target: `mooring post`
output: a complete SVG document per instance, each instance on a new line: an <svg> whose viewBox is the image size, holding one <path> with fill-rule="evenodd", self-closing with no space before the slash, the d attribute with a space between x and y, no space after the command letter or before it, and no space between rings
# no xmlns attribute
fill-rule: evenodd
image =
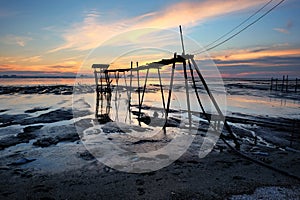
<svg viewBox="0 0 300 200"><path fill-rule="evenodd" d="M275 88L276 92L278 88L278 78L276 78L275 83L276 83Z"/></svg>
<svg viewBox="0 0 300 200"><path fill-rule="evenodd" d="M140 91L139 76L138 62L136 62L137 74L137 78L138 92L138 104L139 110L138 117L139 125L141 125L140 121L141 109L141 102Z"/></svg>
<svg viewBox="0 0 300 200"><path fill-rule="evenodd" d="M270 85L270 89L272 92L273 86L273 78L272 76Z"/></svg>
<svg viewBox="0 0 300 200"><path fill-rule="evenodd" d="M284 89L285 76L283 75L282 83L281 90L282 92Z"/></svg>
<svg viewBox="0 0 300 200"><path fill-rule="evenodd" d="M286 92L288 92L288 74L286 77Z"/></svg>

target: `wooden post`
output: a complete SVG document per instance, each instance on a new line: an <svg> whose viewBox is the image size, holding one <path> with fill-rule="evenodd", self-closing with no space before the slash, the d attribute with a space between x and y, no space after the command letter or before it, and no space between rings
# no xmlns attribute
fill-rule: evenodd
<svg viewBox="0 0 300 200"><path fill-rule="evenodd" d="M234 141L236 149L240 149L240 145L235 134L233 132L231 128L227 122L224 115L223 114L218 105L215 99L207 85L205 80L200 71L200 70L197 65L194 59L192 57L191 60L200 79L210 99L219 115L222 121L223 119L224 121L224 125L228 132L232 137L233 141Z"/></svg>
<svg viewBox="0 0 300 200"><path fill-rule="evenodd" d="M171 79L170 82L169 91L167 103L165 118L166 123L167 121L167 119L169 111L170 104L172 91L173 85L174 76L175 66L176 61L175 61L177 56L175 52L174 55L174 61L172 67Z"/></svg>
<svg viewBox="0 0 300 200"><path fill-rule="evenodd" d="M286 77L286 92L288 92L288 74Z"/></svg>
<svg viewBox="0 0 300 200"><path fill-rule="evenodd" d="M282 83L281 90L282 92L284 88L285 76L283 75Z"/></svg>
<svg viewBox="0 0 300 200"><path fill-rule="evenodd" d="M149 72L149 68L148 67L145 79L145 83L144 84L142 96L141 101L141 106L142 106L144 98L146 87L148 76Z"/></svg>
<svg viewBox="0 0 300 200"><path fill-rule="evenodd" d="M164 112L166 108L165 107L165 102L163 88L161 78L160 71L158 67L157 71L158 69L158 74L159 78L160 86L162 98L163 106Z"/></svg>
<svg viewBox="0 0 300 200"><path fill-rule="evenodd" d="M192 123L191 124L192 119L191 115L190 100L189 96L188 83L187 73L186 66L186 62L184 59L183 66L184 71L185 85L186 94L187 104L188 113L189 121L189 127L191 127Z"/></svg>
<svg viewBox="0 0 300 200"><path fill-rule="evenodd" d="M276 83L275 87L276 85L275 89L277 92L278 88L278 79L276 77Z"/></svg>
<svg viewBox="0 0 300 200"><path fill-rule="evenodd" d="M141 102L140 91L139 76L138 62L136 62L137 74L137 78L138 92L138 104L139 110L138 117L139 125L141 125L140 121L141 109Z"/></svg>
<svg viewBox="0 0 300 200"><path fill-rule="evenodd" d="M131 60L131 65L130 69L131 67L130 74L130 81L129 85L130 83L129 89L130 87L129 94L129 106L128 104L130 110L131 102L131 97L132 83L132 75L133 77L132 72L133 67L133 63Z"/></svg>
<svg viewBox="0 0 300 200"><path fill-rule="evenodd" d="M271 79L270 89L272 92L273 86L273 76Z"/></svg>
<svg viewBox="0 0 300 200"><path fill-rule="evenodd" d="M205 111L199 96L198 91L196 85L195 79L194 77L194 73L189 59L188 62L189 66L192 79L193 85L197 99L198 103L200 106L203 113L208 121L209 123L210 121L210 119Z"/></svg>
<svg viewBox="0 0 300 200"><path fill-rule="evenodd" d="M295 86L295 93L297 93L298 80L296 77Z"/></svg>

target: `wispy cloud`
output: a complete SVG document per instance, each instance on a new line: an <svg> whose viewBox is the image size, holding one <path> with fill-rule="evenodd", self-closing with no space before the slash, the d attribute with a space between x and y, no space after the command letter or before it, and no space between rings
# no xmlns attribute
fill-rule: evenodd
<svg viewBox="0 0 300 200"><path fill-rule="evenodd" d="M288 21L284 27L282 28L276 28L272 29L274 30L281 33L288 34L290 33L290 30L293 26L293 22L292 21Z"/></svg>
<svg viewBox="0 0 300 200"><path fill-rule="evenodd" d="M104 41L121 32L127 31L140 28L169 28L176 27L180 24L187 26L194 26L211 18L222 16L241 11L263 4L266 1L260 0L255 0L251 1L247 0L229 0L231 1L218 0L212 1L206 0L204 1L194 1L177 3L155 12L146 13L136 17L107 22L103 16L93 10L91 13L86 14L82 22L74 24L63 33L62 36L65 41L65 43L49 51L50 53L66 49L79 50L87 50L92 49Z"/></svg>
<svg viewBox="0 0 300 200"><path fill-rule="evenodd" d="M4 44L15 45L19 45L17 46L23 47L30 41L33 39L31 37L23 36L11 35L7 35L0 38L0 42Z"/></svg>

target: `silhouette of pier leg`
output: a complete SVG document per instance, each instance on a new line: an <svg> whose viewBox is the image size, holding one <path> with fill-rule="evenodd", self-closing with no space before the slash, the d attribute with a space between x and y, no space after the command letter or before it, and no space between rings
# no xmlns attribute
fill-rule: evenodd
<svg viewBox="0 0 300 200"><path fill-rule="evenodd" d="M239 149L240 147L240 145L238 141L236 136L231 129L226 120L225 117L219 107L215 99L207 85L205 80L200 71L200 70L195 61L192 56L191 59L191 60L200 79L205 89L208 94L209 97L218 113L222 120L224 120L224 125L228 132L232 138L235 144L236 149Z"/></svg>
<svg viewBox="0 0 300 200"><path fill-rule="evenodd" d="M189 67L192 79L193 85L195 92L195 93L198 103L199 104L202 111L205 117L208 121L209 122L210 122L210 118L207 114L206 111L205 111L200 98L196 85L194 74L190 61L189 59L188 61Z"/></svg>
<svg viewBox="0 0 300 200"><path fill-rule="evenodd" d="M188 115L189 121L189 125L190 129L192 124L191 123L192 119L191 115L190 100L189 96L188 83L187 71L186 66L186 62L184 59L183 66L184 71L185 85L186 95L187 103Z"/></svg>
<svg viewBox="0 0 300 200"><path fill-rule="evenodd" d="M164 93L161 79L160 71L158 67L157 71L158 69L158 74L160 87L162 99L162 102L164 111L164 113L166 108L165 105Z"/></svg>
<svg viewBox="0 0 300 200"><path fill-rule="evenodd" d="M174 57L174 59L172 67L171 78L170 82L169 91L167 103L165 117L165 121L167 124L167 120L169 112L170 105L171 101L171 97L173 86L174 77L175 65L176 61L175 60L177 56L175 52Z"/></svg>
<svg viewBox="0 0 300 200"><path fill-rule="evenodd" d="M140 90L140 86L139 79L140 79L139 75L138 62L136 62L137 74L137 80L138 90L137 88L138 92L138 109L139 107L138 118L139 124L141 127L141 120L140 122L141 112L141 101Z"/></svg>

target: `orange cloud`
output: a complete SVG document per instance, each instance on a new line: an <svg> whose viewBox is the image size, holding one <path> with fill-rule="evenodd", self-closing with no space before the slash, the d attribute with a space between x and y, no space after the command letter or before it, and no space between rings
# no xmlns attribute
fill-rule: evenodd
<svg viewBox="0 0 300 200"><path fill-rule="evenodd" d="M216 60L232 60L230 61L239 60L246 60L259 58L273 56L300 56L300 49L268 49L260 50L250 49L247 49L243 50L231 50L223 51L216 53L219 54L212 57Z"/></svg>

